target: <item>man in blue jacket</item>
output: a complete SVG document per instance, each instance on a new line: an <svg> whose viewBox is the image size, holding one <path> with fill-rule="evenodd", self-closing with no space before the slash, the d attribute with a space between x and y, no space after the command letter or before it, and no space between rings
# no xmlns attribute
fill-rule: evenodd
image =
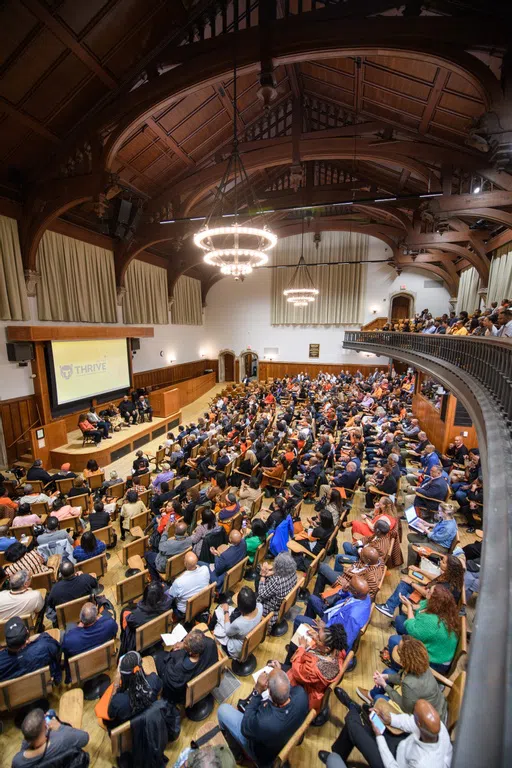
<svg viewBox="0 0 512 768"><path fill-rule="evenodd" d="M368 582L355 574L350 581L347 591L340 590L338 594L324 601L320 596L313 595L308 599L305 616L297 616L294 622L294 633L302 622L314 626L318 625L317 617L329 628L332 624L341 623L345 630L347 638L347 653L350 651L357 636L362 627L366 624L370 616L371 606L371 599L368 593Z"/></svg>
<svg viewBox="0 0 512 768"><path fill-rule="evenodd" d="M414 495L406 495L405 500L405 504L406 508L412 504L416 507L425 508L431 513L438 508L439 502L445 500L448 488L448 479L441 465L435 464L430 471L430 476L426 476L420 485L416 487L415 491L423 496L421 497ZM422 497L429 497L426 499Z"/></svg>
<svg viewBox="0 0 512 768"><path fill-rule="evenodd" d="M222 592L225 575L227 571L246 557L247 551L245 540L239 530L231 530L229 537L229 546L221 553L212 547L210 551L215 557L214 563L209 565L210 571L210 583L216 582L218 593Z"/></svg>
<svg viewBox="0 0 512 768"><path fill-rule="evenodd" d="M7 648L0 651L0 682L17 678L43 668L49 666L53 681L57 685L61 683L62 673L60 665L61 646L55 639L45 632L29 640L29 630L20 617L14 617L5 624L5 639Z"/></svg>
<svg viewBox="0 0 512 768"><path fill-rule="evenodd" d="M109 612L105 610L102 614L98 614L98 608L94 603L88 602L81 608L79 624L65 632L62 642L62 650L64 651L66 671L66 683L71 682L68 659L103 644L116 637L119 626Z"/></svg>

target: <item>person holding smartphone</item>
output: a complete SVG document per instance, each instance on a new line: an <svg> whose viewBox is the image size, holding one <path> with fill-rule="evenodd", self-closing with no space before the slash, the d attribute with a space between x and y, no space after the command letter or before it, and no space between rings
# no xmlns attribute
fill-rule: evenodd
<svg viewBox="0 0 512 768"><path fill-rule="evenodd" d="M448 732L438 713L432 705L423 699L417 699L412 715L400 714L390 714L382 710L364 709L351 699L344 689L337 687L334 692L338 700L348 708L344 726L338 738L332 746L332 752L338 755L342 761L346 761L355 747L360 751L371 768L449 768L453 751ZM326 764L330 756L329 752L322 750L317 754L322 763ZM395 735L388 730L387 725L402 732Z"/></svg>
<svg viewBox="0 0 512 768"><path fill-rule="evenodd" d="M41 709L37 708L28 713L23 721L21 728L24 738L20 751L13 757L12 768L26 768L36 765L40 768L49 768L56 765L65 757L68 762L77 768L86 768L89 764L89 756L83 749L89 741L89 734L83 730L74 728L60 721L52 709L46 713Z"/></svg>

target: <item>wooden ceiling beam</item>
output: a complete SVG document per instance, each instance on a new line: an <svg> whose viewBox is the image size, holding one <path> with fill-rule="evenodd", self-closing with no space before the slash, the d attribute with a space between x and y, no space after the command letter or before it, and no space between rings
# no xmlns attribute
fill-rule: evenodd
<svg viewBox="0 0 512 768"><path fill-rule="evenodd" d="M110 73L105 69L94 55L83 45L78 40L59 19L56 18L40 0L22 0L23 5L42 23L92 72L109 88L113 90L118 87L118 83Z"/></svg>
<svg viewBox="0 0 512 768"><path fill-rule="evenodd" d="M153 117L147 119L146 124L156 135L163 143L170 150L190 167L195 167L195 162L179 145L162 127Z"/></svg>
<svg viewBox="0 0 512 768"><path fill-rule="evenodd" d="M431 120L438 105L444 89L450 76L450 72L440 67L439 67L432 87L420 122L419 129L419 134L427 134Z"/></svg>
<svg viewBox="0 0 512 768"><path fill-rule="evenodd" d="M28 114L12 104L7 100L0 96L0 112L4 112L21 124L25 126L47 140L55 144L59 144L61 140L58 136Z"/></svg>

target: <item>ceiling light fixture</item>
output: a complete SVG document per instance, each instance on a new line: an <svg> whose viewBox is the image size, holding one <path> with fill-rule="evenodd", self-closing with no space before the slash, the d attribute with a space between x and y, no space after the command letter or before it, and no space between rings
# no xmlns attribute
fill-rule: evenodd
<svg viewBox="0 0 512 768"><path fill-rule="evenodd" d="M261 227L246 224L243 219L250 221L250 217L260 210L259 202L253 189L239 152L237 114L237 72L235 51L233 86L233 148L220 184L216 190L212 209L202 229L195 234L193 239L196 246L204 251L204 262L220 269L221 274L233 276L235 280L241 280L255 268L265 265L268 261L268 251L276 245L278 237L265 226ZM223 208L229 192L234 196L234 212L225 213ZM235 219L231 225L213 226L214 219L225 219L229 217ZM242 208L246 213L241 213Z"/></svg>
<svg viewBox="0 0 512 768"><path fill-rule="evenodd" d="M302 221L301 246L301 254L291 280L288 286L283 292L288 302L292 304L296 307L306 307L316 300L319 290L315 286L308 267L304 258L304 217Z"/></svg>

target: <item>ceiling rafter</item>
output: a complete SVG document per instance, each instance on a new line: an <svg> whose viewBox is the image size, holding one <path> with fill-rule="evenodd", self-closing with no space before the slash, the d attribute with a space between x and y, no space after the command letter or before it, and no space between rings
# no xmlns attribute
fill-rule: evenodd
<svg viewBox="0 0 512 768"><path fill-rule="evenodd" d="M63 22L56 18L40 0L21 0L25 7L61 41L75 56L105 84L108 88L113 89L117 88L118 84L114 77L106 70L95 56L83 45L78 40L69 30Z"/></svg>

